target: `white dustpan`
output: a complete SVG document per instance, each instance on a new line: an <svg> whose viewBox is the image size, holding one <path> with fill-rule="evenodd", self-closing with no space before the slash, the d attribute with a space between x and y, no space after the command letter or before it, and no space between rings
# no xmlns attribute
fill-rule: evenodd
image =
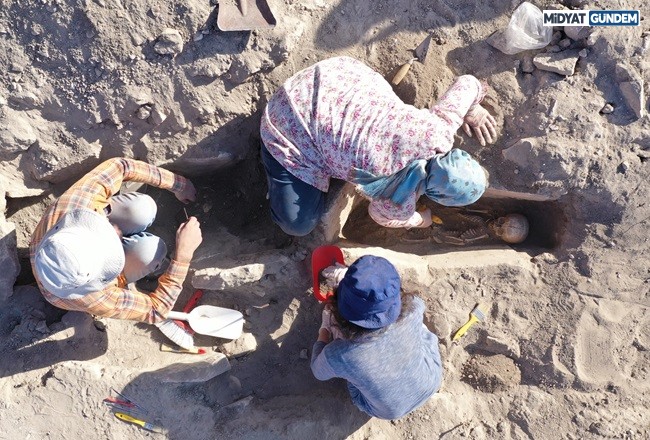
<svg viewBox="0 0 650 440"><path fill-rule="evenodd" d="M242 334L244 319L242 313L236 310L207 305L203 305L195 308L189 313L173 311L169 312L167 318L181 320L189 322L190 327L197 333L227 339L236 339Z"/></svg>

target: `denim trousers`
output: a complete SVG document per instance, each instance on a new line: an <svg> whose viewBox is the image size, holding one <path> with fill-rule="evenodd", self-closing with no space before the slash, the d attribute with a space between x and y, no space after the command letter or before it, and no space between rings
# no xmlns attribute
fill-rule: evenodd
<svg viewBox="0 0 650 440"><path fill-rule="evenodd" d="M125 255L125 265L123 273L128 283L132 283L154 272L161 267L167 254L167 246L161 238L145 231L153 222L157 213L157 205L151 197L145 194L133 192L112 196L110 202L110 209L107 217L110 223L118 227L123 232L122 243Z"/></svg>
<svg viewBox="0 0 650 440"><path fill-rule="evenodd" d="M293 236L304 236L310 233L316 226L324 210L325 198L325 193L311 185L304 182L293 175L269 153L264 145L261 145L261 160L266 171L272 220L286 233Z"/></svg>

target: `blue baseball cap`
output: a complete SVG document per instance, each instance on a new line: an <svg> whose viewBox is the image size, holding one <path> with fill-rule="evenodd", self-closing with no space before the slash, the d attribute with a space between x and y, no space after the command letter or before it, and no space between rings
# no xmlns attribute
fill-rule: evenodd
<svg viewBox="0 0 650 440"><path fill-rule="evenodd" d="M376 329L384 327L396 321L401 311L401 283L399 275L393 265L385 258L369 255L357 259L348 269L337 290L337 303L339 312L344 319L363 328Z"/></svg>

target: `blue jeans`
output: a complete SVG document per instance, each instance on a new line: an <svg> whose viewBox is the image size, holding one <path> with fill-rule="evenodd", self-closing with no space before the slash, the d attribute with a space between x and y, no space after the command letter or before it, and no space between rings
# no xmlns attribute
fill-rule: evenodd
<svg viewBox="0 0 650 440"><path fill-rule="evenodd" d="M304 236L310 233L316 226L324 210L325 193L295 177L270 154L263 144L261 150L261 157L267 176L271 212L273 221L286 233L293 236Z"/></svg>
<svg viewBox="0 0 650 440"><path fill-rule="evenodd" d="M133 192L112 196L110 202L110 212L107 217L110 223L119 227L123 234L122 243L125 254L125 265L123 273L128 283L132 283L154 272L162 266L167 253L167 247L162 239L145 231L154 221L157 211L156 203L151 197L145 194Z"/></svg>

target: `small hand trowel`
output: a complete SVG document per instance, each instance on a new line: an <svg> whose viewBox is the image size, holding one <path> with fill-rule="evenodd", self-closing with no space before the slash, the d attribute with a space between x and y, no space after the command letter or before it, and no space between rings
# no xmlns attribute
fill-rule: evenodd
<svg viewBox="0 0 650 440"><path fill-rule="evenodd" d="M401 66L391 81L391 85L397 86L404 78L410 69L414 61L418 61L423 64L428 53L428 52L432 37L429 33L426 38L414 49L415 58L410 59L410 60Z"/></svg>
<svg viewBox="0 0 650 440"><path fill-rule="evenodd" d="M256 29L270 29L276 26L276 20L266 0L220 0L217 18L217 27L223 31L244 31Z"/></svg>

